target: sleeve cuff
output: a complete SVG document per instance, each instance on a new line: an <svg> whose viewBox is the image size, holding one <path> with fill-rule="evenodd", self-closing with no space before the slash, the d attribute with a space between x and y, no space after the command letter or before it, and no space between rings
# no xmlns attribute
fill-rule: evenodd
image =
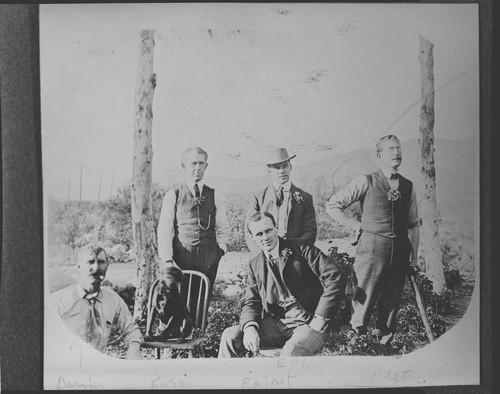
<svg viewBox="0 0 500 394"><path fill-rule="evenodd" d="M245 323L242 329L243 332L248 328L253 326L254 327L258 330L259 328L259 323L258 323L254 321L250 321L246 323Z"/></svg>
<svg viewBox="0 0 500 394"><path fill-rule="evenodd" d="M412 223L408 226L408 229L412 229L416 227L420 227L422 224L422 219L420 219L422 218L418 219Z"/></svg>
<svg viewBox="0 0 500 394"><path fill-rule="evenodd" d="M315 315L314 317L309 324L310 327L315 330L321 333L324 333L328 327L328 320L325 318L319 315Z"/></svg>

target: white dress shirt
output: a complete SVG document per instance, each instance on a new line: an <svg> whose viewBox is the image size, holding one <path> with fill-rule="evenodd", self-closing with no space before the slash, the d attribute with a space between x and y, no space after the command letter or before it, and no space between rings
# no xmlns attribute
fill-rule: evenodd
<svg viewBox="0 0 500 394"><path fill-rule="evenodd" d="M285 237L287 230L288 218L288 214L291 207L290 196L291 180L282 185L277 184L273 182L273 186L276 194L279 187L283 187L284 197L282 205L278 209L278 218L276 218L278 229L278 235L281 237Z"/></svg>
<svg viewBox="0 0 500 394"><path fill-rule="evenodd" d="M366 193L368 189L368 180L366 175L362 175L355 178L345 187L334 194L326 204L326 212L329 214L342 224L348 226L348 223L343 221L341 217L334 214L334 210L345 210L350 205L360 200ZM420 219L418 215L418 209L415 188L413 185L410 200L408 223L408 229L420 226ZM381 168L381 169L391 188L397 189L399 185L399 179L390 179L391 174L395 172L393 171L386 170Z"/></svg>

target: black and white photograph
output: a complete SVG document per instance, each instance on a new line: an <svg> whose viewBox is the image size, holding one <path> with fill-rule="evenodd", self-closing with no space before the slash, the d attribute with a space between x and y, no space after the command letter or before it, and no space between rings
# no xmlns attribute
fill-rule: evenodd
<svg viewBox="0 0 500 394"><path fill-rule="evenodd" d="M43 372L45 389L236 389L375 388L476 385L480 382L480 33L478 4L240 3L41 4L39 12L41 136L43 190L44 294Z"/></svg>

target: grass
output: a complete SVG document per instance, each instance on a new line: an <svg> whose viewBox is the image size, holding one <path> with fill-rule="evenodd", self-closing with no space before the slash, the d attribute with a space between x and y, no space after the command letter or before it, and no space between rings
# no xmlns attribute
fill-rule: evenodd
<svg viewBox="0 0 500 394"><path fill-rule="evenodd" d="M323 356L359 355L368 356L388 356L403 355L423 347L429 343L414 297L410 282L406 281L398 318L398 328L390 345L385 346L380 344L374 336L369 333L355 338L348 338L348 323L352 288L348 287L344 304L339 313L339 319L336 326L330 331L326 345L322 352ZM442 296L437 296L432 293L432 284L422 275L418 275L418 281L424 301L433 333L436 339L445 333L464 315L470 300L474 285L471 281L464 280L457 269L446 270L446 277L448 289ZM238 324L241 298L237 296L229 297L224 295L224 290L227 286L227 281L222 278L215 283L213 299L209 311L209 322L205 338L205 348L206 356L210 358L217 357L218 349L222 332L225 328ZM124 358L126 349L117 332L114 332L106 353L119 358ZM221 272L227 274L235 270L241 270L244 259L240 254L226 260ZM151 349L142 349L143 358L155 358ZM184 358L188 356L185 352L174 352L170 357L177 358ZM341 252L340 257L349 262L349 257ZM133 298L126 296L130 303ZM236 264L229 267L231 261Z"/></svg>

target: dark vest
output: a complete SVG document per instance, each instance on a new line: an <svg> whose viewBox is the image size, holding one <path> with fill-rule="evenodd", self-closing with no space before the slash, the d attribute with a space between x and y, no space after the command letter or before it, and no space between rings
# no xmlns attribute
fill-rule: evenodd
<svg viewBox="0 0 500 394"><path fill-rule="evenodd" d="M389 183L381 170L367 175L368 183L368 188L366 194L361 202L362 220L361 218L362 230L390 238L407 236L408 232L409 210L413 185L411 181L401 176L399 178L399 185L398 189L401 194L401 198L396 201L389 201L387 196L390 189Z"/></svg>
<svg viewBox="0 0 500 394"><path fill-rule="evenodd" d="M204 200L198 207L195 203L195 198L184 182L181 186L175 189L176 197L176 212L174 230L175 228L175 236L182 244L187 245L209 244L216 242L215 223L216 210L214 194L214 190L205 185L201 191L201 195Z"/></svg>

